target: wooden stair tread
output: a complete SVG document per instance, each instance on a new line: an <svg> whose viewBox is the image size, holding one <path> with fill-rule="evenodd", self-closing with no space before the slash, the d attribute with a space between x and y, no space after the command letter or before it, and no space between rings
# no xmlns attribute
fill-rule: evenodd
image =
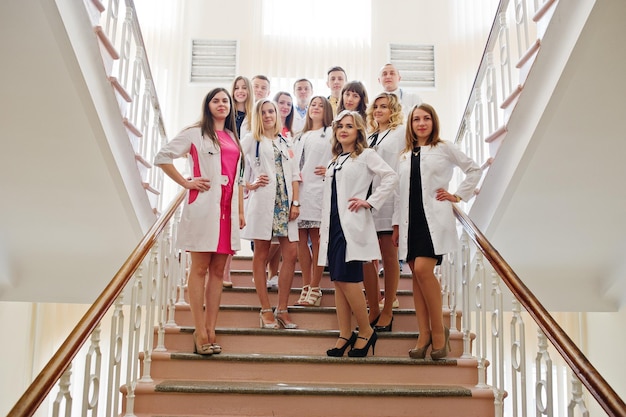
<svg viewBox="0 0 626 417"><path fill-rule="evenodd" d="M368 383L369 384L290 383L249 381L229 381L219 382L207 381L163 380L154 384L155 392L214 393L284 395L324 395L357 396L386 396L441 397L472 397L472 388L452 385L395 385Z"/></svg>

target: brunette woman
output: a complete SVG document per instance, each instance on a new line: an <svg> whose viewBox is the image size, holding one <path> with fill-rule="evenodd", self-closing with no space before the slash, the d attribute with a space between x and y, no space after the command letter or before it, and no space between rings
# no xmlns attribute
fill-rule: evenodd
<svg viewBox="0 0 626 417"><path fill-rule="evenodd" d="M323 188L323 180L327 165L332 157L331 144L333 114L332 107L327 99L322 96L314 96L309 104L302 134L295 141L296 159L300 165L301 179L300 192L302 205L298 222L299 237L298 252L298 257L302 271L303 286L300 297L296 304L306 306L320 306L322 294L320 283L323 272L323 267L317 265L319 246L319 231L321 219Z"/></svg>
<svg viewBox="0 0 626 417"><path fill-rule="evenodd" d="M434 361L448 356L450 331L443 323L441 287L434 273L434 267L441 262L443 254L457 251L458 238L452 204L471 199L482 172L476 163L453 145L442 140L439 135L439 119L433 107L427 104L412 107L407 120L405 146L398 165L399 183L399 203L394 217L399 225L394 225L393 239L399 246L399 257L406 260L412 272L414 301L419 332L416 347L408 352L411 358L424 359L428 349L432 348L430 355ZM455 167L459 167L465 174L465 178L454 193L447 191Z"/></svg>
<svg viewBox="0 0 626 417"><path fill-rule="evenodd" d="M359 81L353 81L346 83L342 89L340 100L338 106L337 113L340 113L344 110L348 110L357 111L362 118L366 121L366 112L368 104L368 95L365 86Z"/></svg>
<svg viewBox="0 0 626 417"><path fill-rule="evenodd" d="M209 91L203 102L201 121L185 129L163 147L156 155L155 162L170 178L189 191L184 204L182 217L178 228L177 247L189 252L191 257L188 281L189 301L195 328L193 336L195 352L205 355L220 353L222 349L216 342L215 330L222 290L222 282L226 260L240 247L239 229L245 226L243 214L243 195L240 179L242 154L236 131L234 107L229 92L221 87ZM187 155L193 175L190 179L183 177L173 164L173 160Z"/></svg>

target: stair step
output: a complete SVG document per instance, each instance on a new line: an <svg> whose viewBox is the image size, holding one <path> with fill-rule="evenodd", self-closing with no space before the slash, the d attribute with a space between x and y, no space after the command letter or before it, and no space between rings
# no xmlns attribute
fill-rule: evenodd
<svg viewBox="0 0 626 417"><path fill-rule="evenodd" d="M208 356L204 356L188 352L154 352L151 358L151 377L157 379L205 380L209 378L214 381L261 381L271 374L273 380L285 383L350 383L356 381L374 381L379 384L435 384L444 385L453 380L456 384L474 385L478 383L477 368L478 364L476 359L449 359L434 361L429 358L424 360L417 360L407 357L390 357L370 356L366 358L351 358L347 356L340 358L328 357L324 354L320 355L291 355L224 353Z"/></svg>
<svg viewBox="0 0 626 417"><path fill-rule="evenodd" d="M339 334L338 330L278 330L254 328L218 328L216 329L217 341L223 348L225 353L264 354L292 355L296 353L300 355L318 355L325 354L326 350L334 345ZM395 332L379 333L376 348L376 356L385 357L407 357L409 350L415 347L418 332ZM190 327L179 327L173 326L165 328L165 347L168 352L191 352L193 345L192 334L194 329ZM463 338L460 332L452 330L450 340L452 350L449 355L448 359L459 358L463 353Z"/></svg>
<svg viewBox="0 0 626 417"><path fill-rule="evenodd" d="M416 415L430 415L442 417L460 416L473 417L493 415L493 393L491 389L477 390L471 386L457 385L394 385L370 383L339 384L291 383L248 381L155 380L151 383L139 383L135 390L135 408L144 413L173 414L180 415L282 417L301 415L312 417L342 416L377 417L404 417ZM388 402L393 400L393 406Z"/></svg>
<svg viewBox="0 0 626 417"><path fill-rule="evenodd" d="M293 321L298 324L300 329L317 330L338 329L335 306L321 307L313 307L291 306L288 310ZM222 305L218 317L217 326L223 328L252 328L259 327L259 316L260 306L254 304L248 305ZM394 309L393 331L417 331L417 324L414 309ZM193 327L193 322L189 305L179 303L176 307L175 319L178 326L184 326ZM443 310L444 325L450 327L450 315L448 310ZM460 311L457 315L456 328L460 328L461 322Z"/></svg>
<svg viewBox="0 0 626 417"><path fill-rule="evenodd" d="M222 293L221 300L222 305L255 305L259 303L257 294L252 282L249 282L245 285L235 286L232 288L224 288ZM398 290L397 297L400 304L400 308L414 308L414 304L412 291L408 290ZM323 294L321 304L322 307L334 307L335 303L335 297L334 299L335 290L331 283L331 287L320 287ZM301 288L293 286L290 292L290 305L294 305L301 293ZM278 297L277 289L269 289L268 294L272 305L276 305Z"/></svg>
<svg viewBox="0 0 626 417"><path fill-rule="evenodd" d="M231 277L234 287L251 287L253 284L252 277L250 269L234 269L234 266L231 266ZM412 291L412 279L410 275L402 273L400 277L398 285L398 290ZM296 268L291 287L293 288L302 289L302 275L300 270ZM328 273L324 273L320 282L320 288L334 288L334 284L332 282ZM381 289L384 289L384 281L382 277L380 279L380 285Z"/></svg>

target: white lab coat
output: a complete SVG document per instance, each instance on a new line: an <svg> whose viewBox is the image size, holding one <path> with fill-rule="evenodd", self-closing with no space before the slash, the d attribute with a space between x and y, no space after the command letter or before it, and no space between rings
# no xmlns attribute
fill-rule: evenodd
<svg viewBox="0 0 626 417"><path fill-rule="evenodd" d="M324 177L314 173L315 167L321 166L327 167L332 157L332 147L331 143L332 131L332 127L328 127L312 131L307 131L297 138L294 145L295 149L296 161L300 162L304 151L304 158L303 165L301 169L301 181L299 194L301 206L298 220L321 221Z"/></svg>
<svg viewBox="0 0 626 417"><path fill-rule="evenodd" d="M306 111L303 117L297 110L294 103L293 114L294 118L293 116L292 130L294 137L296 137L300 134L303 129L305 124L308 111Z"/></svg>
<svg viewBox="0 0 626 417"><path fill-rule="evenodd" d="M374 148L376 151L395 172L397 172L399 158L405 146L405 130L402 125L391 131L388 129L379 133L377 143ZM398 187L394 188L393 196L387 199L382 207L378 209L373 209L372 212L377 232L384 231L393 231L392 222L395 201L398 196ZM372 189L373 191L380 185L380 178L375 176Z"/></svg>
<svg viewBox="0 0 626 417"><path fill-rule="evenodd" d="M332 191L332 175L336 175L337 201L340 221L346 241L346 262L355 260L370 261L374 259L380 259L381 255L377 236L371 211L362 208L355 212L348 210L348 199L354 197L366 200L367 192L372 181L375 176L381 176L380 184L367 201L373 208L381 208L386 199L391 197L398 180L397 175L391 167L372 149L366 147L361 154L355 157L350 157L342 164L343 157L338 158L342 169L335 171L334 166L329 167L325 175L322 216L320 231L320 248L318 260L318 265L323 266L327 263L327 253L329 244L331 195Z"/></svg>
<svg viewBox="0 0 626 417"><path fill-rule="evenodd" d="M269 178L268 185L249 191L245 209L246 225L242 231L242 238L250 240L256 239L263 240L271 240L273 219L276 195L276 174L274 158L273 142L280 149L282 157L282 163L288 198L290 207L293 199L293 181L299 181L300 175L292 144L284 138L271 139L263 136L260 142L256 141L252 134L247 134L242 141L242 148L246 160L244 178L253 181L262 173L266 174ZM297 220L288 221L288 237L290 241L298 241L298 235ZM259 159L257 165L256 154L256 146L259 142Z"/></svg>
<svg viewBox="0 0 626 417"><path fill-rule="evenodd" d="M177 233L177 247L183 250L195 252L216 252L219 238L220 212L220 205L222 192L221 149L214 145L212 140L205 136L203 143L199 127L193 127L184 130L162 147L155 157L154 165L172 164L174 159L187 155L192 173L197 163L201 176L210 180L210 187L208 191L198 193L196 199L190 204L190 189L187 193L180 222ZM231 249L235 251L240 250L239 207L239 178L241 160L239 158L231 202ZM231 138L235 141L233 132L227 131Z"/></svg>
<svg viewBox="0 0 626 417"><path fill-rule="evenodd" d="M440 255L456 251L459 243L455 219L452 208L452 201L436 201L436 190L442 188L447 190L455 167L458 167L467 175L456 191L451 193L459 196L464 201L471 199L482 174L480 167L453 144L446 142L441 142L436 146L423 146L419 155L422 186L422 196L426 218L430 232L435 254ZM399 197L394 214L394 224L399 225L399 259L405 259L407 254L409 209L409 198L411 167L411 151L401 154L398 167L399 183Z"/></svg>

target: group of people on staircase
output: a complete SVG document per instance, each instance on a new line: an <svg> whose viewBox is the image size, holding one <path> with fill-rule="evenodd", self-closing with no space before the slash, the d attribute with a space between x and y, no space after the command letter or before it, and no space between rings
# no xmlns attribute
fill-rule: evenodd
<svg viewBox="0 0 626 417"><path fill-rule="evenodd" d="M223 286L229 286L230 258L240 247L240 237L253 242L253 279L261 307L259 319L261 329L298 329L289 314L289 297L297 260L302 268L303 286L296 306L319 306L322 298L320 283L325 266L334 285L339 336L334 346L327 351L327 356L363 357L375 352L378 333L392 331L401 260L407 263L411 271L419 336L408 356L422 360L429 349L432 360L446 357L449 351L449 329L443 324L441 288L433 270L446 253L455 252L458 241L452 203L470 199L482 173L479 167L461 151L439 137L439 119L433 107L422 102L417 95L399 89L400 73L389 63L379 71L379 81L384 90L368 105L367 91L360 81L347 82L345 70L335 66L326 73L331 96L313 95L313 84L305 78L294 82L295 106L289 92L280 92L269 100L270 82L267 76L237 77L230 92L222 87L211 90L202 102L202 115L198 123L184 129L158 152L154 161L172 180L188 190L178 230L177 248L189 252L191 261L188 276L189 303L194 323L194 351L205 356L223 351L216 338L216 326ZM268 266L271 278L277 275L278 305L273 310L268 293ZM447 191L456 166L466 175L454 193ZM175 158L188 158L190 175L186 177L174 164ZM378 261L384 266L384 300L379 299ZM358 326L355 332L352 323L353 315Z"/></svg>

